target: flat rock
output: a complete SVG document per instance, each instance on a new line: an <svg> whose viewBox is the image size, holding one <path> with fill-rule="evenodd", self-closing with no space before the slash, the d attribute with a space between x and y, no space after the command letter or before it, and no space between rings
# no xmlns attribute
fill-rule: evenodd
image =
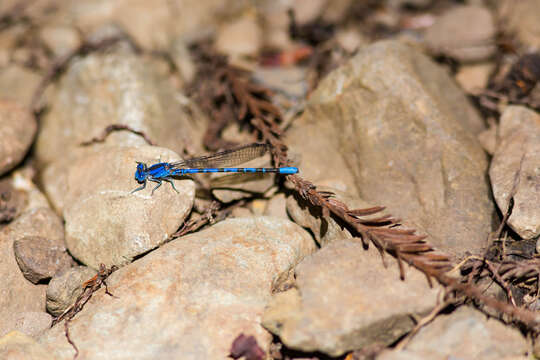
<svg viewBox="0 0 540 360"><path fill-rule="evenodd" d="M205 28L211 29L215 28L220 19L229 19L242 12L252 3L247 0L240 0L228 3L196 0L155 0L150 3L144 0L121 0L112 2L88 0L79 0L74 2L55 4L58 10L54 12L45 12L38 18L42 21L48 16L51 23L68 25L77 23L77 27L83 33L87 33L108 24L116 24L125 30L141 48L152 50L161 50L166 49L172 39L181 36L197 36ZM47 3L51 1L40 1Z"/></svg>
<svg viewBox="0 0 540 360"><path fill-rule="evenodd" d="M70 306L74 303L77 298L83 291L83 283L92 278L96 274L96 270L83 266L77 266L58 273L52 278L48 285L46 293L46 307L48 312L54 316L59 316Z"/></svg>
<svg viewBox="0 0 540 360"><path fill-rule="evenodd" d="M493 71L495 64L491 63L480 63L478 64L473 64L461 66L456 75L456 80L463 89L468 93L474 95L480 95L484 90L487 87L490 76Z"/></svg>
<svg viewBox="0 0 540 360"><path fill-rule="evenodd" d="M179 160L179 156L166 149L148 146L131 147L109 146L95 151L73 160L68 169L65 181L66 185L64 196L66 203L63 212L65 223L66 245L70 253L84 264L96 269L102 263L109 267L113 265L124 265L136 257L160 245L180 226L191 209L195 193L194 183L190 180L182 180L176 181L177 194L167 182L152 195L152 190L156 184L151 182L143 191L130 193L141 185L135 181L136 160L150 165L159 161Z"/></svg>
<svg viewBox="0 0 540 360"><path fill-rule="evenodd" d="M20 65L15 64L11 64L5 67L0 67L0 98L14 100L12 101L17 101L24 105L30 105L33 95L41 80L42 76Z"/></svg>
<svg viewBox="0 0 540 360"><path fill-rule="evenodd" d="M56 58L68 55L77 49L82 43L80 36L76 28L69 26L60 26L50 25L41 27L39 31L39 38L45 45L49 51L51 51Z"/></svg>
<svg viewBox="0 0 540 360"><path fill-rule="evenodd" d="M55 360L55 357L49 352L47 348L37 342L31 337L17 331L13 331L0 338L0 358L12 360Z"/></svg>
<svg viewBox="0 0 540 360"><path fill-rule="evenodd" d="M12 101L0 99L0 137L2 140L0 143L0 176L13 168L23 159L30 147L37 129L37 125L33 116L26 110Z"/></svg>
<svg viewBox="0 0 540 360"><path fill-rule="evenodd" d="M218 51L233 58L241 56L250 56L255 57L258 53L262 44L262 32L258 24L256 14L253 12L245 15L229 23L223 25L218 31L215 46Z"/></svg>
<svg viewBox="0 0 540 360"><path fill-rule="evenodd" d="M74 262L67 252L64 243L64 239L52 239L39 236L27 236L15 241L13 245L14 254L17 262L25 278L35 284L41 281L48 280L59 270L70 267Z"/></svg>
<svg viewBox="0 0 540 360"><path fill-rule="evenodd" d="M486 8L478 6L470 5L468 6L457 6L452 9L447 11L439 18L435 22L432 26L427 29L425 36L426 45L434 54L443 54L463 62L467 62L484 60L494 55L497 49L495 42L496 29L494 20L490 11Z"/></svg>
<svg viewBox="0 0 540 360"><path fill-rule="evenodd" d="M12 179L8 178L4 178L0 180L0 224L8 223L20 215L23 210L26 206L27 198L27 194L23 191L18 190L14 187L12 183Z"/></svg>
<svg viewBox="0 0 540 360"><path fill-rule="evenodd" d="M47 208L36 208L25 212L5 227L0 230L0 319L0 337L8 332L15 329L21 324L20 320L24 313L45 312L45 285L34 285L25 278L19 268L13 252L13 243L26 236L41 236L54 238L63 235L62 227L55 222L57 216L52 213L56 218L51 217L51 210Z"/></svg>
<svg viewBox="0 0 540 360"><path fill-rule="evenodd" d="M429 235L429 242L451 256L461 258L466 252L481 253L487 235L491 230L491 218L494 210L485 176L488 167L487 158L475 136L485 127L480 118L463 93L444 70L414 48L395 41L381 41L363 49L346 64L331 72L311 95L305 111L293 124L288 134L291 155L299 157L302 176L318 184L330 183L351 196L361 198L370 204L386 206L389 213L407 222L414 228Z"/></svg>
<svg viewBox="0 0 540 360"><path fill-rule="evenodd" d="M488 318L483 314L473 309L463 306L451 314L438 316L433 322L420 330L403 351L388 351L376 358L380 360L404 360L427 359L439 360L456 359L506 359L511 360L526 359L525 355L529 348L526 340L517 329L505 325L496 319Z"/></svg>
<svg viewBox="0 0 540 360"><path fill-rule="evenodd" d="M36 157L41 164L46 165L56 162L66 161L66 154L80 149L80 144L102 134L106 127L112 124L122 124L143 132L156 143L180 153L189 145L198 144L206 125L206 118L188 99L178 94L168 79L159 75L160 70L155 63L145 60L120 44L117 48L105 54L94 53L83 58L76 58L70 65L58 85L58 90L52 98L51 110L41 119L41 128L36 145ZM119 131L109 135L104 143L96 143L84 149L100 148L109 145L148 145L142 137L127 131ZM194 147L193 151L200 150Z"/></svg>
<svg viewBox="0 0 540 360"><path fill-rule="evenodd" d="M503 214L507 211L510 198L513 197L514 203L511 214L507 222L510 227L524 239L532 239L540 234L540 115L533 111L521 106L507 106L500 119L496 149L492 160L489 172L494 196L498 206Z"/></svg>
<svg viewBox="0 0 540 360"><path fill-rule="evenodd" d="M52 321L52 316L44 311L30 311L28 312L24 312L18 313L16 317L14 326L12 330L18 331L26 335L34 337L34 338L39 336L51 327Z"/></svg>
<svg viewBox="0 0 540 360"><path fill-rule="evenodd" d="M103 289L99 290L70 323L70 334L80 350L80 358L135 359L226 359L233 340L241 333L254 335L262 348L267 350L272 337L259 324L262 313L271 296L271 289L280 282L282 277L304 257L315 250L314 243L306 231L289 221L273 218L262 217L256 218L227 220L200 232L183 237L167 244L133 263L114 272L107 280L110 292L116 297L107 296ZM64 327L60 324L41 337L40 342L49 347L57 359L72 359L74 351L65 338Z"/></svg>
<svg viewBox="0 0 540 360"><path fill-rule="evenodd" d="M295 270L297 287L275 295L273 300L266 309L263 319L263 325L279 337L287 347L309 352L318 351L334 356L338 356L348 351L377 343L391 344L412 329L415 325L412 316L429 312L436 303L438 289L429 287L424 275L418 271L406 266L406 281L399 281L399 270L396 262L388 259L389 267L385 268L377 250L371 247L367 252L359 241L343 240L332 242L300 263Z"/></svg>
<svg viewBox="0 0 540 360"><path fill-rule="evenodd" d="M536 49L540 48L540 23L538 20L538 15L540 12L540 2L537 0L522 0L520 1L506 0L497 2L498 12L498 17L502 20L501 24L504 28L505 32L513 34L525 47Z"/></svg>

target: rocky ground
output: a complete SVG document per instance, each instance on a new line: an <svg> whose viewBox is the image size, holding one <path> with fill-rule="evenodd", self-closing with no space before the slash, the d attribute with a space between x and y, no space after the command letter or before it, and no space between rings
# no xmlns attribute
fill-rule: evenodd
<svg viewBox="0 0 540 360"><path fill-rule="evenodd" d="M338 0L222 1L197 0L119 1L3 0L0 4L0 321L0 359L390 359L528 359L540 357L540 257L540 0L501 1L401 0L369 1ZM153 183L134 194L136 162L170 162L253 142L270 143L270 154L249 163L254 166L298 166L300 174L283 176L194 176L175 179L176 191L166 182L152 194Z"/></svg>

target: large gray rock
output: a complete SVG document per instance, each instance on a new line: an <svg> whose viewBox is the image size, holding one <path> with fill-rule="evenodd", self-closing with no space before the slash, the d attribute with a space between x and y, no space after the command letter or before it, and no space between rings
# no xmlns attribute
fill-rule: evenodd
<svg viewBox="0 0 540 360"><path fill-rule="evenodd" d="M66 245L71 254L85 264L96 269L102 263L109 267L113 265L124 265L134 258L162 244L171 234L177 230L191 210L195 193L194 183L190 180L182 180L176 181L177 192L173 190L170 184L164 183L152 196L152 189L157 185L151 181L143 191L130 193L141 185L135 181L136 160L150 164L162 161L178 160L179 156L166 149L148 146L132 147L111 146L98 149L74 160L68 168L65 180L65 188L58 187L56 192L51 190L51 194L62 193L65 200L63 211L65 221Z"/></svg>
<svg viewBox="0 0 540 360"><path fill-rule="evenodd" d="M112 2L104 0L82 0L60 3L49 0L37 1L37 6L29 6L31 15L37 17L40 23L46 22L66 26L76 24L78 29L85 34L108 24L116 24L122 28L144 49L153 50L157 49L164 50L172 39L178 36L199 35L202 29L212 30L220 19L230 19L233 15L243 12L252 3L247 0L239 0L232 2L189 0L155 0L151 2L144 0L120 0ZM50 11L51 7L57 11Z"/></svg>
<svg viewBox="0 0 540 360"><path fill-rule="evenodd" d="M424 275L415 269L406 267L406 281L400 281L397 263L393 261L389 267L385 268L377 250L372 247L366 252L360 241L343 240L332 242L310 257L301 262L295 269L297 287L277 294L266 310L263 319L264 326L277 335L288 347L305 351L320 351L333 356L338 356L348 351L377 343L391 344L412 329L415 324L412 316L428 313L436 303L438 288L430 288Z"/></svg>
<svg viewBox="0 0 540 360"><path fill-rule="evenodd" d="M74 303L77 298L83 293L83 284L97 274L96 271L91 268L83 266L77 266L58 273L52 278L48 285L46 293L46 306L49 313L55 316L59 316Z"/></svg>
<svg viewBox="0 0 540 360"><path fill-rule="evenodd" d="M506 214L511 196L513 196L514 204L511 214L507 222L510 227L524 239L532 239L540 234L540 114L521 106L510 106L505 109L500 119L496 149L491 164L489 173L492 185L493 194L501 212Z"/></svg>
<svg viewBox="0 0 540 360"><path fill-rule="evenodd" d="M437 54L443 54L455 58L460 61L477 61L484 60L494 55L497 50L495 39L497 29L492 15L489 9L484 7L471 5L472 6L458 6L446 12L427 30L425 38L427 45L431 51Z"/></svg>
<svg viewBox="0 0 540 360"><path fill-rule="evenodd" d="M12 360L55 360L54 356L48 350L45 346L41 345L29 336L17 331L13 331L0 338L0 358Z"/></svg>
<svg viewBox="0 0 540 360"><path fill-rule="evenodd" d="M143 132L159 145L180 153L189 145L198 144L204 130L206 122L205 118L190 101L178 94L167 79L159 75L159 70L154 62L145 60L119 45L115 50L106 54L95 53L83 58L75 58L58 84L58 90L53 97L50 111L42 119L41 128L36 145L36 155L40 163L47 165L54 162L67 161L66 156L79 148L81 143L100 135L106 127L112 124L123 124ZM146 145L143 138L127 131L112 133L104 144L94 144L91 148L98 148L110 145Z"/></svg>
<svg viewBox="0 0 540 360"><path fill-rule="evenodd" d="M436 360L459 359L506 359L511 360L526 359L525 355L529 349L527 341L518 330L505 325L496 319L490 319L478 311L467 307L462 307L451 314L438 316L432 323L421 329L404 351L389 351L376 358L380 360L412 360L431 359Z"/></svg>
<svg viewBox="0 0 540 360"><path fill-rule="evenodd" d="M296 120L287 136L292 155L300 153L302 175L316 183L329 183L352 196L359 196L371 204L386 206L391 214L408 222L416 228L428 234L430 243L452 256L460 258L465 252L480 253L491 228L491 217L494 210L489 197L489 188L485 178L487 159L475 136L483 127L482 121L465 96L444 70L413 48L395 41L382 41L365 48L346 64L329 74L312 94L303 116Z"/></svg>
<svg viewBox="0 0 540 360"><path fill-rule="evenodd" d="M24 277L16 261L13 247L15 242L26 237L41 237L58 240L63 240L64 230L60 219L48 206L47 200L31 181L31 173L25 169L13 172L11 177L5 180L9 186L3 186L3 190L8 192L10 199L16 199L15 219L5 227L0 228L0 319L0 337L10 331L17 330L29 336L35 336L50 326L51 318L45 311L45 285L34 285Z"/></svg>
<svg viewBox="0 0 540 360"><path fill-rule="evenodd" d="M53 236L57 229L55 224L47 214L50 209L43 208L25 212L18 218L0 231L0 316L2 320L0 324L0 337L12 330L18 330L23 331L21 317L25 317L22 313L45 312L45 285L34 285L25 278L19 268L13 252L13 242L26 236Z"/></svg>
<svg viewBox="0 0 540 360"><path fill-rule="evenodd" d="M538 49L540 46L540 23L538 20L538 15L540 12L540 1L536 0L522 0L518 1L508 0L503 0L495 3L498 5L498 16L501 20L501 24L506 32L515 35L519 41L527 47Z"/></svg>
<svg viewBox="0 0 540 360"><path fill-rule="evenodd" d="M37 129L37 125L34 117L25 109L12 101L0 99L0 140L0 175L1 175L12 169L23 159L30 147Z"/></svg>
<svg viewBox="0 0 540 360"><path fill-rule="evenodd" d="M105 358L110 359L226 359L233 340L241 333L254 335L260 346L267 350L272 336L258 324L264 308L271 297L272 287L278 286L284 275L305 256L315 250L315 244L306 231L289 221L273 218L256 218L227 220L200 232L176 240L113 273L107 280L110 292L116 297L109 297L102 288L70 323L70 335L80 350L80 358L91 359ZM49 347L57 359L71 359L75 352L65 339L64 327L60 324L41 337L40 342Z"/></svg>
<svg viewBox="0 0 540 360"><path fill-rule="evenodd" d="M18 102L23 105L27 106L31 103L34 92L38 87L42 77L37 73L30 70L20 65L15 64L11 64L5 67L0 67L0 98L13 100Z"/></svg>

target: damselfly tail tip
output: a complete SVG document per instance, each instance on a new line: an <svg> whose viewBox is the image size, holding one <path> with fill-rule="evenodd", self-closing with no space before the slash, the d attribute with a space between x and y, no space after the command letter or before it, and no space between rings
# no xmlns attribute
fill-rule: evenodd
<svg viewBox="0 0 540 360"><path fill-rule="evenodd" d="M279 169L279 173L282 174L295 174L299 171L297 167L282 167L280 168Z"/></svg>

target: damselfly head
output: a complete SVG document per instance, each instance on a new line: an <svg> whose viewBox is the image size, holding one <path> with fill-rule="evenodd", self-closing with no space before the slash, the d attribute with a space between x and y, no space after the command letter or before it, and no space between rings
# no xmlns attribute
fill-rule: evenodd
<svg viewBox="0 0 540 360"><path fill-rule="evenodd" d="M135 179L140 183L146 181L147 173L147 168L145 163L137 162L137 169L135 173Z"/></svg>

